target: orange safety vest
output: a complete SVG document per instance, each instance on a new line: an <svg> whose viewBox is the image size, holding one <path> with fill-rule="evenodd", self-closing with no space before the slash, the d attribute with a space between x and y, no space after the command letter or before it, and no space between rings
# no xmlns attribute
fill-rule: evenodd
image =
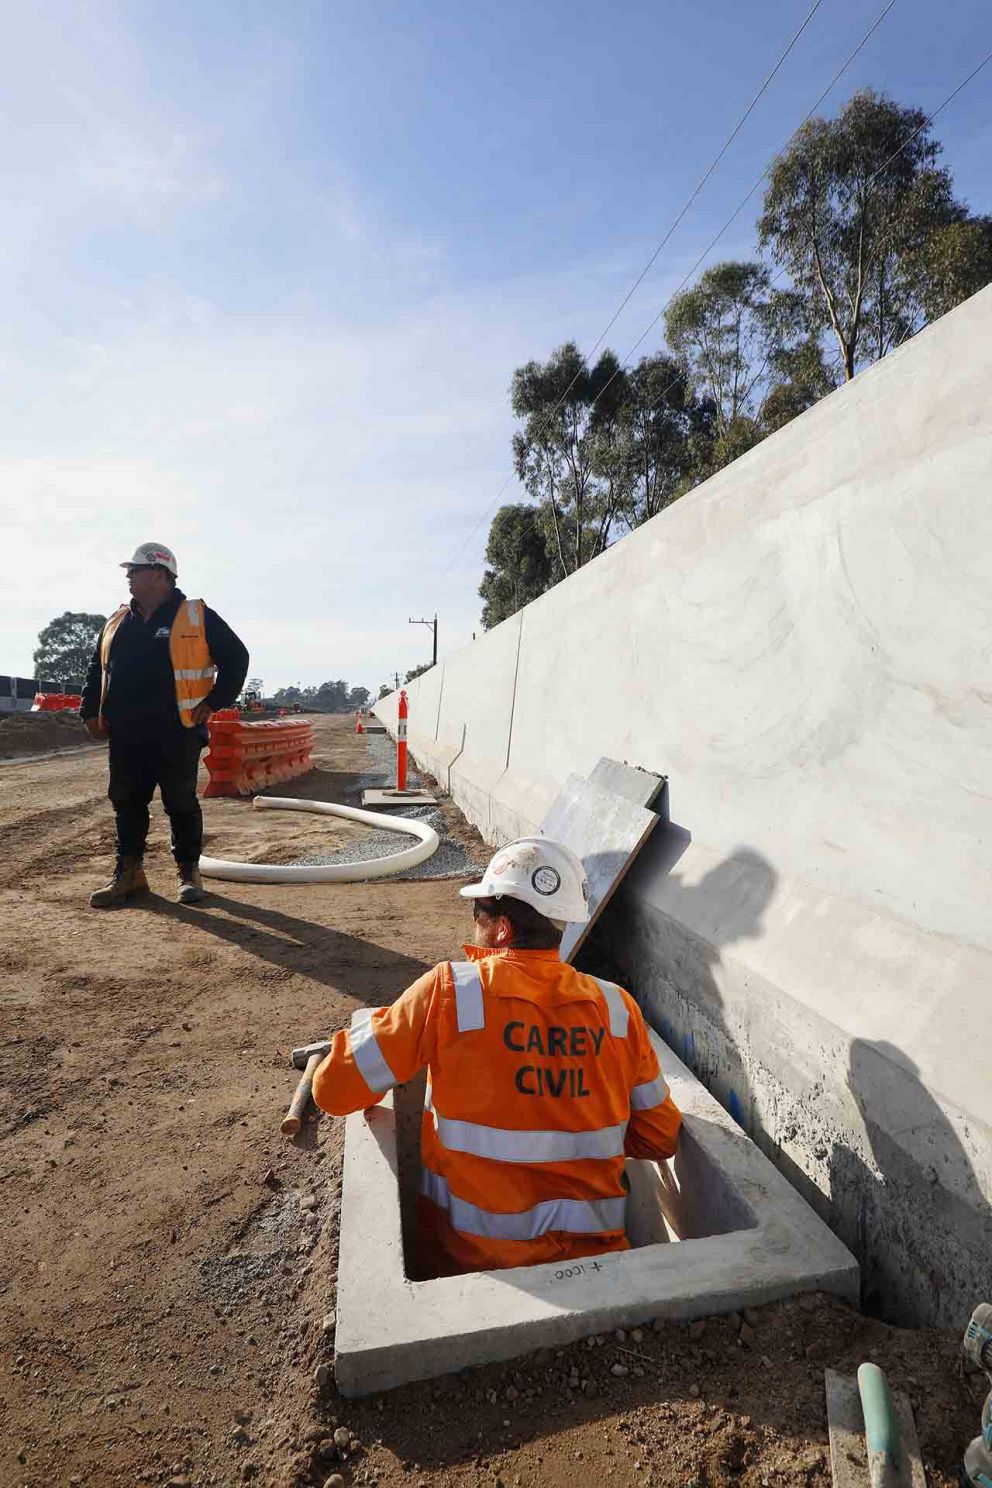
<svg viewBox="0 0 992 1488"><path fill-rule="evenodd" d="M202 599L183 599L172 623L170 635L170 654L175 678L177 705L183 727L193 727L192 710L208 696L214 685L216 670L207 644L205 630L204 603ZM132 611L125 604L108 619L101 634L100 651L102 670L102 681L99 713L102 718L109 682L108 665L113 638L124 618Z"/></svg>
<svg viewBox="0 0 992 1488"><path fill-rule="evenodd" d="M442 963L420 978L390 1007L357 1012L350 1030L338 1032L312 1081L319 1107L337 1116L368 1107L427 1065L429 1076L421 1136L420 1250L431 1256L433 1272L481 1270L566 1260L626 1248L624 1163L627 1156L661 1160L674 1154L681 1122L637 1004L625 990L562 964L557 952L465 947L465 963Z"/></svg>

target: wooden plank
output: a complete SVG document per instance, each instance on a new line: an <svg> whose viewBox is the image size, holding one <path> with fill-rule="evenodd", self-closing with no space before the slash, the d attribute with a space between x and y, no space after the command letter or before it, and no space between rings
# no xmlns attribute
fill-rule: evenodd
<svg viewBox="0 0 992 1488"><path fill-rule="evenodd" d="M843 1376L827 1368L825 1372L825 1385L830 1454L833 1488L869 1488L867 1452L864 1437L864 1426L857 1381L853 1376Z"/></svg>
<svg viewBox="0 0 992 1488"><path fill-rule="evenodd" d="M571 962L638 854L660 820L657 814L597 786L574 773L569 776L541 824L541 834L566 844L583 860L589 887L590 922L586 925L568 924L562 941L561 954L564 961Z"/></svg>
<svg viewBox="0 0 992 1488"><path fill-rule="evenodd" d="M892 1395L902 1444L909 1473L909 1480L913 1488L927 1488L927 1479L919 1444L912 1407L909 1397L904 1392L893 1390Z"/></svg>
<svg viewBox="0 0 992 1488"><path fill-rule="evenodd" d="M656 811L664 820L668 820L667 799L667 777L606 757L601 757L589 777L590 782L600 788L642 807Z"/></svg>
<svg viewBox="0 0 992 1488"><path fill-rule="evenodd" d="M825 1372L825 1385L833 1488L869 1488L869 1475L862 1409L856 1376L843 1376L827 1368ZM911 1403L904 1392L893 1390L892 1394L905 1460L904 1482L911 1488L927 1488L926 1474L922 1460Z"/></svg>

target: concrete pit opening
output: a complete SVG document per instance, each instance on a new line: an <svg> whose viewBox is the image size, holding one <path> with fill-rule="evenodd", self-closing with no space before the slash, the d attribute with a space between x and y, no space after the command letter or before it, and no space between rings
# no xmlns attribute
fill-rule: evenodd
<svg viewBox="0 0 992 1488"><path fill-rule="evenodd" d="M425 1090L422 1077L390 1093L378 1106L347 1118L336 1312L335 1368L338 1387L344 1396L360 1396L479 1364L517 1357L540 1347L558 1347L582 1337L663 1318L686 1321L810 1291L829 1291L857 1304L860 1274L854 1258L668 1047L653 1035L665 1073L685 1121L677 1155L665 1164L628 1160L627 1231L631 1249L564 1266L549 1264L431 1279L419 1274L414 1241L420 1172L419 1130Z"/></svg>

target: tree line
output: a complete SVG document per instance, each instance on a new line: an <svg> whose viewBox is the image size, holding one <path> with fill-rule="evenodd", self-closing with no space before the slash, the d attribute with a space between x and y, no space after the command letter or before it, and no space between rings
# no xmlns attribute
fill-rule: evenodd
<svg viewBox="0 0 992 1488"><path fill-rule="evenodd" d="M706 268L695 284L673 297L664 314L665 347L626 368L609 349L590 367L573 341L558 347L545 362L531 361L513 373L509 404L519 426L513 436L514 470L530 501L501 506L490 527L481 593L483 626L489 629L602 552L616 537L642 524L864 368L890 353L934 319L992 281L992 216L973 215L955 195L926 115L870 90L856 93L834 119L809 120L771 164L756 233L759 256Z"/></svg>
<svg viewBox="0 0 992 1488"><path fill-rule="evenodd" d="M33 657L36 675L47 680L72 682L75 686L85 677L96 642L107 620L103 615L65 611L41 630ZM294 686L278 689L272 700L277 707L290 706L295 703L318 712L347 713L368 705L371 699L371 690L361 686L350 686L345 680L335 680L304 688ZM384 684L380 697L393 689Z"/></svg>
<svg viewBox="0 0 992 1488"><path fill-rule="evenodd" d="M358 708L367 706L371 698L370 690L361 686L352 687L345 681L341 679L303 688L293 686L277 689L272 700L276 707L290 706L296 703L309 710L330 713L355 712Z"/></svg>

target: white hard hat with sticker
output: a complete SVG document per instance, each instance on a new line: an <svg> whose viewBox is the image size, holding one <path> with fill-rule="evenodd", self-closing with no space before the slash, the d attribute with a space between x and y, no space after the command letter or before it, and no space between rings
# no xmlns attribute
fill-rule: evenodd
<svg viewBox="0 0 992 1488"><path fill-rule="evenodd" d="M589 919L585 873L581 860L564 844L543 837L527 837L506 845L493 856L479 883L463 887L460 891L462 897L474 899L507 896L526 902L547 918L561 922L586 923Z"/></svg>
<svg viewBox="0 0 992 1488"><path fill-rule="evenodd" d="M162 543L149 542L138 545L132 558L119 566L129 569L136 566L159 566L164 568L174 576L178 574L177 562L174 553Z"/></svg>

